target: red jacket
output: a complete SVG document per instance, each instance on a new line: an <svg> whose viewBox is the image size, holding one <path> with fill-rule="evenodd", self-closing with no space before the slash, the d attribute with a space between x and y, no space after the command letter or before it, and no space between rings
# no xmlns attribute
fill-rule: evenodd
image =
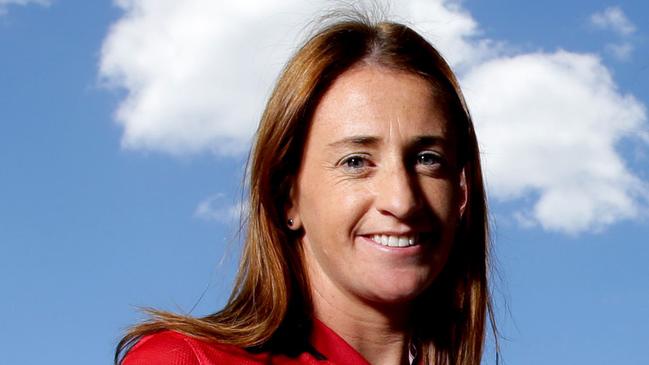
<svg viewBox="0 0 649 365"><path fill-rule="evenodd" d="M311 344L316 351L310 352L304 352L295 357L265 352L259 353L251 353L234 346L202 341L174 331L165 331L145 336L128 352L121 365L250 365L268 364L279 365L285 364L300 365L371 365L361 355L334 332L322 323L316 320L313 325Z"/></svg>

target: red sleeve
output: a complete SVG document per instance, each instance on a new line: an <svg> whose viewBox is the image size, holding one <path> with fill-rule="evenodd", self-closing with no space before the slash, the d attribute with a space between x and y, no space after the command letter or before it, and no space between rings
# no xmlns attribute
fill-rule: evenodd
<svg viewBox="0 0 649 365"><path fill-rule="evenodd" d="M124 365L200 365L196 352L187 338L180 334L172 331L165 331L142 338L127 354L121 364Z"/></svg>

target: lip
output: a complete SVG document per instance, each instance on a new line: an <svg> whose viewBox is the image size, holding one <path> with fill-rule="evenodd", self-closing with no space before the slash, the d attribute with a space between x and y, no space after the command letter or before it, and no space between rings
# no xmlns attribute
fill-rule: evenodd
<svg viewBox="0 0 649 365"><path fill-rule="evenodd" d="M366 233L361 234L359 234L363 236L380 235L386 235L405 236L414 236L419 234L422 232L412 230L408 230L398 231L394 230L396 231L370 231Z"/></svg>

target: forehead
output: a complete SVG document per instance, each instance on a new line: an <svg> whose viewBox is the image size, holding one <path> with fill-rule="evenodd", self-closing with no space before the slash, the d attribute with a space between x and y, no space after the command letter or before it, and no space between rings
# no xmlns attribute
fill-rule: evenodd
<svg viewBox="0 0 649 365"><path fill-rule="evenodd" d="M314 113L311 129L314 139L328 139L356 135L376 136L380 138L402 137L407 138L423 134L443 136L447 135L447 121L442 105L435 95L429 82L422 77L409 73L388 69L383 67L362 65L353 68L345 72L338 77L323 96Z"/></svg>

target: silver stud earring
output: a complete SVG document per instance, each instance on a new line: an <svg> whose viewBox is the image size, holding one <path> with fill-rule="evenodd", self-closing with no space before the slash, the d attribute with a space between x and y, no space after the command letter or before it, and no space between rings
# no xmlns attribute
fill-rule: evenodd
<svg viewBox="0 0 649 365"><path fill-rule="evenodd" d="M290 218L289 218L287 222L287 224L290 228L291 227L294 225L294 220Z"/></svg>

